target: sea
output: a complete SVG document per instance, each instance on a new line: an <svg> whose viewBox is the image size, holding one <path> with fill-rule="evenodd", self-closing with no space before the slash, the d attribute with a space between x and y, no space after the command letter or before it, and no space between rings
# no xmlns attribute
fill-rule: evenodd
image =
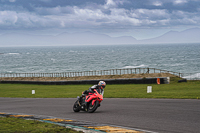
<svg viewBox="0 0 200 133"><path fill-rule="evenodd" d="M69 46L56 46L14 47L0 47L0 73L50 73L73 72L78 72L96 70L122 69L125 68L154 68L182 73L190 73L193 75L200 75L200 43L195 44L158 44L118 45L101 45Z"/></svg>

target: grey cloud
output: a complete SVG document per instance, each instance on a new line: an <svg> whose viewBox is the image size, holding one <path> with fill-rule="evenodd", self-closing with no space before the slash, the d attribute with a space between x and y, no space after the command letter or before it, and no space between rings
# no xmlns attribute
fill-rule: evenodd
<svg viewBox="0 0 200 133"><path fill-rule="evenodd" d="M36 15L28 12L20 12L20 13L13 11L1 11L0 14L1 14L0 19L0 28L3 29L29 29L36 28L34 29L41 28L46 28L56 26L60 25L58 21L52 21L52 20L45 17L39 16Z"/></svg>
<svg viewBox="0 0 200 133"><path fill-rule="evenodd" d="M17 0L9 0L9 2L15 2Z"/></svg>
<svg viewBox="0 0 200 133"><path fill-rule="evenodd" d="M35 8L35 12L40 15L56 15L69 14L73 14L74 12L74 11L73 7L68 6L64 7L59 6L50 8L48 7L49 8L44 7L46 8L40 7Z"/></svg>
<svg viewBox="0 0 200 133"><path fill-rule="evenodd" d="M0 28L21 29L32 29L59 28L63 29L64 28L79 28L86 29L117 28L121 29L125 28L129 29L132 28L157 27L172 27L178 25L195 25L200 26L200 16L199 7L200 1L192 0L153 0L145 0L141 1L135 0L130 1L126 0L107 0L103 1L95 0L72 0L64 0L28 0L11 0L9 1L1 0L0 7Z"/></svg>

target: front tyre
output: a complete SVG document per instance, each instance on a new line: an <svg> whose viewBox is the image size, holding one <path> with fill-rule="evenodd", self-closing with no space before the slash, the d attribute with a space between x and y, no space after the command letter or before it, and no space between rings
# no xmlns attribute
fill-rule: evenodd
<svg viewBox="0 0 200 133"><path fill-rule="evenodd" d="M93 106L92 104L92 100L89 105L88 110L89 113L93 113L99 106L99 101L94 102Z"/></svg>
<svg viewBox="0 0 200 133"><path fill-rule="evenodd" d="M74 113L75 112L79 112L81 108L79 105L79 100L78 100L74 103L73 108Z"/></svg>

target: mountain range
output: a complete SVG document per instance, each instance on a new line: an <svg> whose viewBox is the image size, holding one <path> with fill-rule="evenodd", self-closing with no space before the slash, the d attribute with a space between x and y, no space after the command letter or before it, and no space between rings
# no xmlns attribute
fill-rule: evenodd
<svg viewBox="0 0 200 133"><path fill-rule="evenodd" d="M200 43L200 28L191 28L193 29L188 29L180 32L176 31L170 31L158 37L150 39L143 40L139 41L142 43L149 44L153 44L157 43L155 44L171 43Z"/></svg>
<svg viewBox="0 0 200 133"><path fill-rule="evenodd" d="M158 37L149 39L139 40L138 40L131 36L111 37L107 35L103 34L94 33L90 32L70 33L65 32L57 35L56 36L50 35L36 35L17 33L13 32L13 33L4 34L0 35L0 46L58 46L79 45L100 45L121 44L163 44L168 43L166 44L173 43L200 43L200 28L191 28L193 29L188 29L180 32L176 31L170 31Z"/></svg>

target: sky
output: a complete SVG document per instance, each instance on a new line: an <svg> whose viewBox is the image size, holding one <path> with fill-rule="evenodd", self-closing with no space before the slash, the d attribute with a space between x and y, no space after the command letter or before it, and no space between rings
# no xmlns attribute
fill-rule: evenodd
<svg viewBox="0 0 200 133"><path fill-rule="evenodd" d="M178 31L182 31L189 28L200 27L200 0L0 0L0 34L11 33L9 32L25 33L41 35L56 35L64 32L71 33L90 31L91 32L105 34L112 37L125 36L132 36L139 40L142 39L146 39L159 36L171 30Z"/></svg>

